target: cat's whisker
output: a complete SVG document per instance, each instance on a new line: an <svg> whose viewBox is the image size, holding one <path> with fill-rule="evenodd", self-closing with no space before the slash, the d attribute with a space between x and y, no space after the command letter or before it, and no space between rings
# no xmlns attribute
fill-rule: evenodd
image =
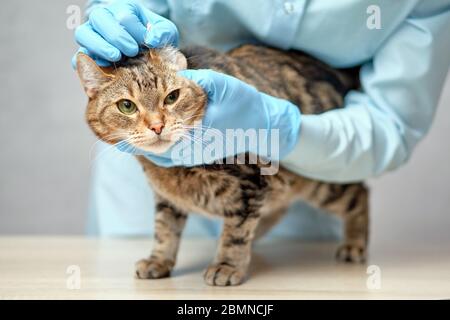
<svg viewBox="0 0 450 320"><path fill-rule="evenodd" d="M182 128L189 129L208 129L211 127L201 126L185 125L183 125Z"/></svg>
<svg viewBox="0 0 450 320"><path fill-rule="evenodd" d="M108 143L104 141L107 140L117 138L119 138L123 136L125 134L121 133L115 133L104 136L102 139L97 139L92 145L89 151L89 157L90 161L92 158L92 154L95 148L100 142L106 143Z"/></svg>
<svg viewBox="0 0 450 320"><path fill-rule="evenodd" d="M208 145L207 142L202 139L198 139L198 138L196 139L191 136L187 135L182 135L181 137L182 137L189 141L187 142L191 142L196 143L196 144L202 146L200 147L204 147Z"/></svg>
<svg viewBox="0 0 450 320"><path fill-rule="evenodd" d="M135 147L131 144L127 144L126 148L125 150L120 152L121 153L117 155L118 159L121 160L128 156L134 154L137 149L136 147Z"/></svg>
<svg viewBox="0 0 450 320"><path fill-rule="evenodd" d="M198 115L192 115L192 116L182 119L179 120L179 122L183 123L181 122L186 122L186 121L200 116Z"/></svg>
<svg viewBox="0 0 450 320"><path fill-rule="evenodd" d="M183 129L186 131L192 132L190 134L197 137L200 135L200 138L204 140L210 140L211 137L219 136L223 136L223 134L220 130L213 128L188 128L184 127Z"/></svg>
<svg viewBox="0 0 450 320"><path fill-rule="evenodd" d="M140 141L137 140L144 139L145 137L145 135L139 134L138 135L130 138L128 140L124 150L119 150L120 152L121 153L117 155L119 158L121 160L129 155L133 155L137 150L138 148L133 145Z"/></svg>
<svg viewBox="0 0 450 320"><path fill-rule="evenodd" d="M204 147L206 146L204 141L202 139L201 143L198 141L191 138L193 137L186 135L182 136L182 138L186 139L189 144L189 142L193 142L193 143L198 145L203 148ZM206 168L206 165L203 163L199 164L204 168Z"/></svg>
<svg viewBox="0 0 450 320"><path fill-rule="evenodd" d="M179 131L175 131L176 134L180 134L184 136L189 137L191 139L197 139L199 141L203 141L204 143L203 135L199 137L194 134L190 134L185 131L187 130L181 130Z"/></svg>
<svg viewBox="0 0 450 320"><path fill-rule="evenodd" d="M91 161L91 167L106 154L112 150L116 149L115 153L116 152L121 152L121 151L117 149L117 147L121 144L127 143L126 144L126 150L128 149L129 143L133 137L131 137L126 139L125 139L118 142L114 144L112 144L108 146L103 150L96 155Z"/></svg>
<svg viewBox="0 0 450 320"><path fill-rule="evenodd" d="M185 125L181 128L190 131L201 131L203 132L209 130L217 130L217 129L205 126L193 126Z"/></svg>
<svg viewBox="0 0 450 320"><path fill-rule="evenodd" d="M116 147L115 143L114 145L110 145L108 146L103 150L98 153L90 162L90 167L91 167L95 164L96 164L98 160L99 160L106 154L115 148L117 148Z"/></svg>

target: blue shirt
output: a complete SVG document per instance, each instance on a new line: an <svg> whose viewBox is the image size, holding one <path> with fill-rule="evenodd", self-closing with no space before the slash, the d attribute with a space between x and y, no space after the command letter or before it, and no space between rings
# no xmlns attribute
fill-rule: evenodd
<svg viewBox="0 0 450 320"><path fill-rule="evenodd" d="M140 0L150 9L169 18L178 26L183 44L199 44L222 50L227 50L243 43L263 43L284 49L297 49L309 53L335 67L347 67L362 65L360 74L363 91L352 91L345 97L344 108L327 112L320 115L303 115L299 141L295 149L282 161L283 165L302 175L323 180L348 182L365 179L399 167L407 161L417 143L424 137L430 127L450 63L450 0L344 0L340 1L322 0L269 1L265 0L177 0ZM118 193L124 191L124 178L134 185L126 186L127 191L137 187L136 181L129 177L133 160L124 155L118 167L126 174L122 177L118 169L115 181L110 170L98 170L95 174L93 189L93 212L102 233L105 221L116 214L117 229L126 230L125 225L130 225L130 229L138 230L142 220L136 221L138 212L151 211L150 206L143 205L133 192L130 199L114 200ZM303 216L305 211L297 208L292 210L293 219L289 225L295 225L293 234L316 233L317 229L324 228L324 234L336 234L337 227L323 227L329 224L311 213L308 220ZM105 154L98 164L113 163L112 158ZM94 1L90 4L103 5L109 1ZM304 224L308 226L307 230L297 229ZM289 233L280 227L280 233ZM309 221L316 219L311 228ZM97 218L106 215L105 219Z"/></svg>

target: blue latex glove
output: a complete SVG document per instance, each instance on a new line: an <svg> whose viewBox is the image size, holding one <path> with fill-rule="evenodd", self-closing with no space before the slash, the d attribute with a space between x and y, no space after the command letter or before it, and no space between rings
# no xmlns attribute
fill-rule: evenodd
<svg viewBox="0 0 450 320"><path fill-rule="evenodd" d="M164 153L158 155L134 149L135 153L144 155L158 165L167 167L178 165L184 165L188 166L209 163L228 157L247 152L261 156L269 160L276 161L281 159L293 149L297 142L299 134L301 115L298 107L288 101L270 96L258 91L252 86L234 77L210 70L189 70L179 71L180 75L194 81L204 89L208 96L208 103L201 130L193 130L192 135L203 134L202 138L205 143L200 143L193 141L185 141L177 143ZM252 129L256 133L257 139L256 143L238 143L227 137L227 129L232 129L232 133L238 134L239 129L245 130ZM124 151L133 149L124 145L118 148ZM221 152L210 152L212 148ZM216 139L218 134L224 140ZM205 152L206 147L209 151Z"/></svg>
<svg viewBox="0 0 450 320"><path fill-rule="evenodd" d="M122 0L113 2L110 6L95 8L91 13L87 22L77 28L75 34L76 41L80 44L81 47L78 52L82 52L91 56L99 66L107 66L112 62L118 62L122 57L122 55L132 57L137 55L141 47L161 47L165 45L177 46L179 37L177 28L171 21L154 13L142 6L131 0ZM72 60L72 65L75 66L76 60L76 54ZM149 24L151 29L146 29Z"/></svg>

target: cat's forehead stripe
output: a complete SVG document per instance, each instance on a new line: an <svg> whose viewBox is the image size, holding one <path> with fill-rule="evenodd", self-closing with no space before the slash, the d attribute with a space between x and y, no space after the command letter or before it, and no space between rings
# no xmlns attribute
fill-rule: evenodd
<svg viewBox="0 0 450 320"><path fill-rule="evenodd" d="M158 78L155 74L153 69L146 66L142 66L138 67L134 67L131 69L132 79L132 80L138 84L140 90L147 89L156 89L158 88L157 79Z"/></svg>

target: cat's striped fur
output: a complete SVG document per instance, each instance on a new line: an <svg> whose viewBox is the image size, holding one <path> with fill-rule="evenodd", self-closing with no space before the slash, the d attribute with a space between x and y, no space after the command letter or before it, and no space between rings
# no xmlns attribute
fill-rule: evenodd
<svg viewBox="0 0 450 320"><path fill-rule="evenodd" d="M336 255L339 260L354 262L364 262L368 238L368 191L362 183L346 184L324 183L299 176L282 167L276 175L260 175L260 165L231 165L219 164L189 168L183 167L163 168L155 165L144 157L138 156L156 196L157 201L155 219L155 243L151 256L137 263L137 277L142 278L159 278L168 276L174 266L181 234L189 213L194 212L224 218L224 225L216 257L205 273L205 282L211 285L236 285L244 282L250 261L252 241L270 229L281 217L292 202L300 199L343 218L345 238ZM210 68L236 77L253 85L259 90L268 94L289 100L300 107L302 114L317 114L343 105L343 95L359 85L354 71L337 71L303 53L291 51L287 52L261 46L245 45L224 54L204 48L195 47L182 51L187 58L189 69ZM141 90L156 90L158 83L164 87L165 74L174 71L165 67L164 54L153 49L152 53L136 59L130 59L119 65L116 78L131 87L135 86ZM101 120L103 98L90 99L87 115L88 122L99 137L111 143L106 137L112 129L106 129L108 121L115 121L113 116ZM196 112L202 117L206 98L193 89L195 93L183 98L187 101L200 101L201 105ZM101 89L113 91L114 84Z"/></svg>

